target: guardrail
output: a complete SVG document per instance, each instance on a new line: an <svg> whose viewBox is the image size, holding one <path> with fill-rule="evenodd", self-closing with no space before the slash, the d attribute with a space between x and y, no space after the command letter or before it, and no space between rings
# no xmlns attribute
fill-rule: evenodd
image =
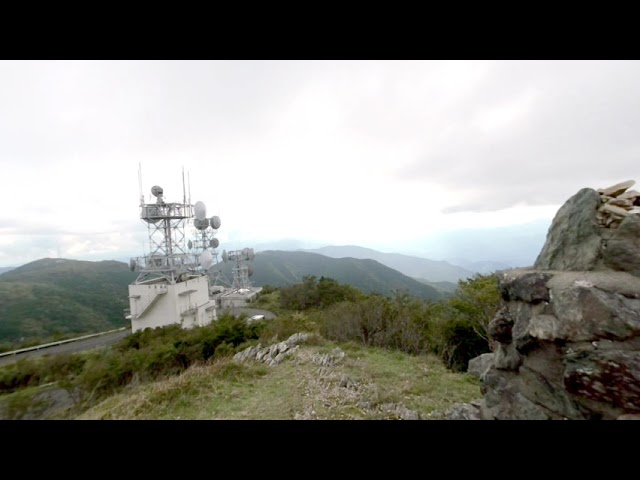
<svg viewBox="0 0 640 480"><path fill-rule="evenodd" d="M49 343L20 349L8 352L0 353L0 357L8 356L30 351L38 350L76 341L99 336L120 331L126 330L130 327L123 327L118 329L83 336Z"/></svg>

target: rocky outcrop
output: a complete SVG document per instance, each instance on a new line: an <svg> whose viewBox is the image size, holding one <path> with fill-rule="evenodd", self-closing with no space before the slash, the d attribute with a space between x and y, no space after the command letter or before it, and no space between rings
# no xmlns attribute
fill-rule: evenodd
<svg viewBox="0 0 640 480"><path fill-rule="evenodd" d="M489 326L489 333L496 346L493 352L469 361L469 372L480 378L483 398L479 406L479 417L483 419L618 419L637 418L640 412L640 216L634 210L640 194L625 191L634 183L630 181L602 190L582 189L561 207L551 225L546 242L533 268L504 271L499 275L502 306ZM472 416L473 410L459 411L458 417Z"/></svg>
<svg viewBox="0 0 640 480"><path fill-rule="evenodd" d="M242 351L235 354L233 358L235 362L241 362L253 360L267 364L269 366L274 366L279 364L288 356L294 353L298 348L298 344L306 341L312 335L304 333L297 333L290 336L287 340L269 346L263 347L260 343L256 346L250 347Z"/></svg>

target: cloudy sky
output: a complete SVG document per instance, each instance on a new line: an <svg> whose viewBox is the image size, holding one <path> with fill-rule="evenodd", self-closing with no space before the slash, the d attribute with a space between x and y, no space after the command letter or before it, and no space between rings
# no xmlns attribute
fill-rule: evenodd
<svg viewBox="0 0 640 480"><path fill-rule="evenodd" d="M167 202L182 200L182 167L189 173L192 201L201 200L223 220L218 235L221 250L272 244L283 239L296 240L301 247L354 244L381 250L424 255L436 259L460 256L455 246L462 241L492 245L494 236L515 248L524 231L536 236L532 248L540 250L549 223L561 204L582 187L598 188L629 179L640 180L640 62L627 61L0 61L0 266L14 266L46 256L85 259L119 259L142 254L146 228L139 218L139 164L146 199L153 184L163 186ZM489 250L467 248L463 255L470 260L489 260Z"/></svg>

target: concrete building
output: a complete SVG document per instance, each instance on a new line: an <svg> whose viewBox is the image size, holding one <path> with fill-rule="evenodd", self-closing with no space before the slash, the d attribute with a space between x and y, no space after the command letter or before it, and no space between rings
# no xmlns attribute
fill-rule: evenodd
<svg viewBox="0 0 640 480"><path fill-rule="evenodd" d="M216 319L216 302L209 299L209 285L207 276L193 276L187 280L173 284L162 282L147 284L133 284L129 286L129 293L131 313L132 332L175 324L179 324L184 328L207 325Z"/></svg>

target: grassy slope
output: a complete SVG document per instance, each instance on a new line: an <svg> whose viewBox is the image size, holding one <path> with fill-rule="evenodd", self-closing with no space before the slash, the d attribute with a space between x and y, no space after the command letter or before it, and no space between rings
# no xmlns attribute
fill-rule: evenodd
<svg viewBox="0 0 640 480"><path fill-rule="evenodd" d="M420 414L421 418L436 418L451 405L481 397L478 382L468 374L458 374L448 371L437 358L430 356L415 356L373 348L365 348L352 343L339 345L347 355L341 362L331 367L321 367L313 361L314 354L331 352L337 346L329 341L318 345L302 345L295 356L274 367L269 367L253 362L237 364L228 357L208 365L194 366L181 375L151 384L133 387L102 402L79 417L81 419L347 419L397 419L397 414L389 411L385 404L399 404Z"/></svg>

